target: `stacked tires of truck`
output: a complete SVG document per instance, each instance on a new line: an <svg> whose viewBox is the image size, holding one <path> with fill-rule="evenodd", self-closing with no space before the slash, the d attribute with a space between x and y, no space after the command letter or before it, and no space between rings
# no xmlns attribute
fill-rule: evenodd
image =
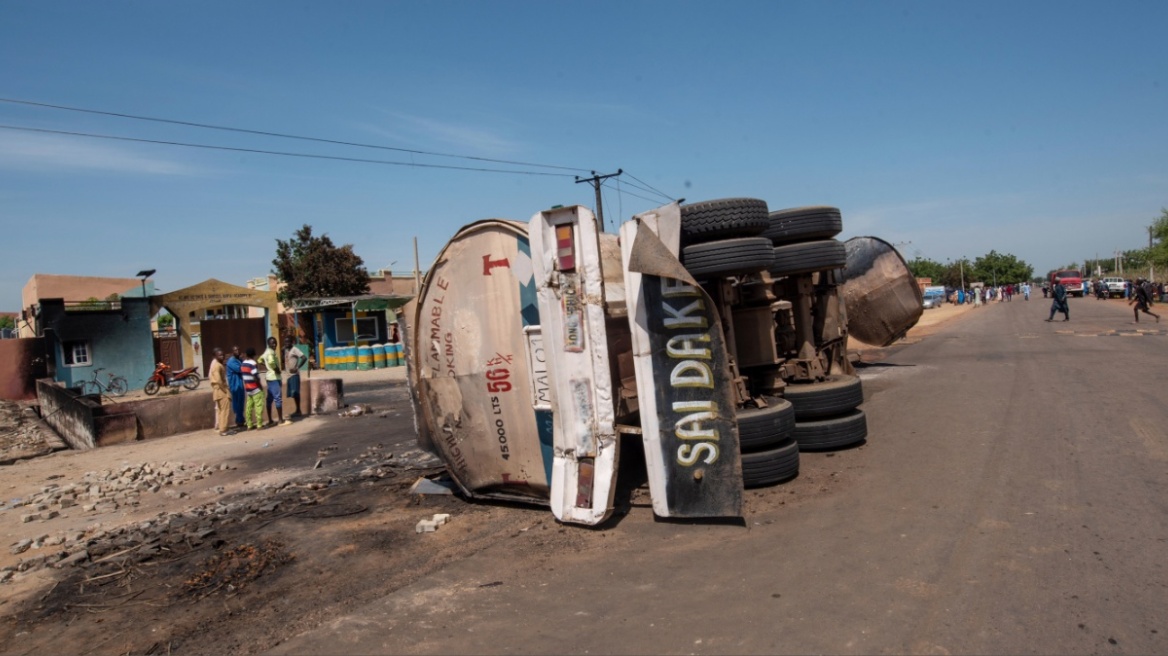
<svg viewBox="0 0 1168 656"><path fill-rule="evenodd" d="M681 207L682 263L716 303L731 355L731 369L739 405L737 416L744 482L749 488L780 483L798 475L799 452L840 449L864 443L867 435L861 384L847 357L847 321L841 289L847 257L845 245L834 238L842 229L841 211L832 207L806 207L769 212L765 200L734 198L688 204Z"/></svg>

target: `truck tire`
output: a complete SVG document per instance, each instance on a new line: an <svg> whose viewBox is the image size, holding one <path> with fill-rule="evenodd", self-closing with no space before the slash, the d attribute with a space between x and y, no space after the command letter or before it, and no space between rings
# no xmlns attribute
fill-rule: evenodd
<svg viewBox="0 0 1168 656"><path fill-rule="evenodd" d="M809 273L844 267L846 263L846 250L843 243L832 239L790 244L774 247L774 262L768 269L776 277Z"/></svg>
<svg viewBox="0 0 1168 656"><path fill-rule="evenodd" d="M795 423L795 438L801 451L816 451L837 449L865 442L867 435L866 416L862 410L856 410L846 415L827 419Z"/></svg>
<svg viewBox="0 0 1168 656"><path fill-rule="evenodd" d="M709 241L737 237L757 236L769 226L768 208L764 200L749 198L727 198L689 204L681 207L681 239L683 244L694 244Z"/></svg>
<svg viewBox="0 0 1168 656"><path fill-rule="evenodd" d="M793 406L796 422L834 417L846 414L854 410L863 403L863 393L860 378L853 375L835 375L822 382L803 384L789 384L784 390L784 396Z"/></svg>
<svg viewBox="0 0 1168 656"><path fill-rule="evenodd" d="M769 227L760 235L770 238L774 244L779 245L812 240L832 239L842 231L842 217L839 208L824 206L812 206L781 210L769 213Z"/></svg>
<svg viewBox="0 0 1168 656"><path fill-rule="evenodd" d="M754 408L738 411L737 416L740 450L744 453L755 452L770 449L792 438L796 419L793 405L786 399L767 397L768 408Z"/></svg>
<svg viewBox="0 0 1168 656"><path fill-rule="evenodd" d="M761 237L746 237L701 243L683 247L681 261L688 271L697 279L752 273L765 270L773 263L774 249L769 239Z"/></svg>
<svg viewBox="0 0 1168 656"><path fill-rule="evenodd" d="M770 450L745 454L741 456L744 486L748 488L775 484L789 480L797 476L799 469L799 444L791 439L788 443Z"/></svg>

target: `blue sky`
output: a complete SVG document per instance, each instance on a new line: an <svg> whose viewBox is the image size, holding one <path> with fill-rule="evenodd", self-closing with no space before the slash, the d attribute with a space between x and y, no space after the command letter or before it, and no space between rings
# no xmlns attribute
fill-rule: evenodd
<svg viewBox="0 0 1168 656"><path fill-rule="evenodd" d="M4 233L0 262L0 309L18 310L21 288L33 273L124 276L155 267L157 287L167 292L213 277L240 284L269 272L277 238L288 238L303 222L354 248L371 269L412 270L415 235L424 269L459 226L491 216L524 220L554 204L594 204L591 186L574 183L573 174L623 169L656 190L693 201L732 196L763 197L772 209L824 203L843 209L845 237L866 234L903 244L903 252L942 261L996 251L1014 253L1041 273L1069 262L1147 245L1147 227L1168 204L1168 58L1163 51L1166 2L320 2L0 2L0 97L4 98L432 152L579 168L571 171L271 138L0 102L0 125L355 158L554 173L565 177L491 173L273 156L0 129L0 212ZM605 214L616 221L664 202L628 178L604 187Z"/></svg>

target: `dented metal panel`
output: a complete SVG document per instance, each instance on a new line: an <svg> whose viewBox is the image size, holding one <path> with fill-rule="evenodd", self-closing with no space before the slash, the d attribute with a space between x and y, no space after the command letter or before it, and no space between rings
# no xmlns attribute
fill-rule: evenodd
<svg viewBox="0 0 1168 656"><path fill-rule="evenodd" d="M869 344L886 347L902 337L918 321L923 311L921 292L904 259L892 245L876 237L855 237L845 243L847 256L843 287L848 332L852 337Z"/></svg>
<svg viewBox="0 0 1168 656"><path fill-rule="evenodd" d="M407 333L411 383L415 385L418 416L432 444L463 491L472 496L544 502L549 494L552 438L550 402L539 404L539 389L531 378L542 371L541 363L532 361L539 352L539 317L526 224L501 220L486 220L464 227L444 248L424 280Z"/></svg>
<svg viewBox="0 0 1168 656"><path fill-rule="evenodd" d="M615 418L615 400L605 316L605 293L599 228L591 212L579 206L547 210L534 216L529 225L534 274L540 312L542 341L553 404L554 447L550 500L554 515L562 521L595 525L611 516L618 463L618 441Z"/></svg>
<svg viewBox="0 0 1168 656"><path fill-rule="evenodd" d="M720 517L741 515L743 486L734 397L725 339L713 301L677 260L680 211L675 203L636 217L622 226L621 238L641 423L654 514L664 517Z"/></svg>

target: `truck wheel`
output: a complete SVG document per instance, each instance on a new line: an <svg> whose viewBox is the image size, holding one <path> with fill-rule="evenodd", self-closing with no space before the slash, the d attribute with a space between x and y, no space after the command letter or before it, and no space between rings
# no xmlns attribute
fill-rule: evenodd
<svg viewBox="0 0 1168 656"><path fill-rule="evenodd" d="M843 267L846 263L846 250L843 243L833 239L827 240L811 241L774 247L774 263L767 269L777 277L816 272Z"/></svg>
<svg viewBox="0 0 1168 656"><path fill-rule="evenodd" d="M867 436L866 416L862 410L856 410L844 416L820 420L795 423L795 438L801 451L831 450L849 446L865 441Z"/></svg>
<svg viewBox="0 0 1168 656"><path fill-rule="evenodd" d="M707 278L752 273L765 270L773 263L774 249L769 239L761 237L744 237L746 238L727 239L686 246L683 250L681 259L687 270L696 278Z"/></svg>
<svg viewBox="0 0 1168 656"><path fill-rule="evenodd" d="M742 464L744 486L749 488L775 484L792 479L798 474L799 466L799 444L793 440L783 446L766 451L743 454L741 458Z"/></svg>
<svg viewBox="0 0 1168 656"><path fill-rule="evenodd" d="M714 240L736 237L757 236L769 226L768 209L765 201L751 198L728 198L688 204L681 207L681 239L683 244L692 244Z"/></svg>
<svg viewBox="0 0 1168 656"><path fill-rule="evenodd" d="M796 420L803 421L839 416L850 412L863 403L863 393L860 378L852 375L829 376L826 381L807 384L789 384L784 390L784 398L792 403Z"/></svg>
<svg viewBox="0 0 1168 656"><path fill-rule="evenodd" d="M769 216L769 226L761 235L769 238L777 245L813 240L831 239L842 231L842 218L839 208L823 206L810 206L771 212Z"/></svg>
<svg viewBox="0 0 1168 656"><path fill-rule="evenodd" d="M768 408L754 408L738 411L737 416L740 449L743 453L754 452L772 448L790 439L793 433L796 418L793 405L786 399L767 397Z"/></svg>

